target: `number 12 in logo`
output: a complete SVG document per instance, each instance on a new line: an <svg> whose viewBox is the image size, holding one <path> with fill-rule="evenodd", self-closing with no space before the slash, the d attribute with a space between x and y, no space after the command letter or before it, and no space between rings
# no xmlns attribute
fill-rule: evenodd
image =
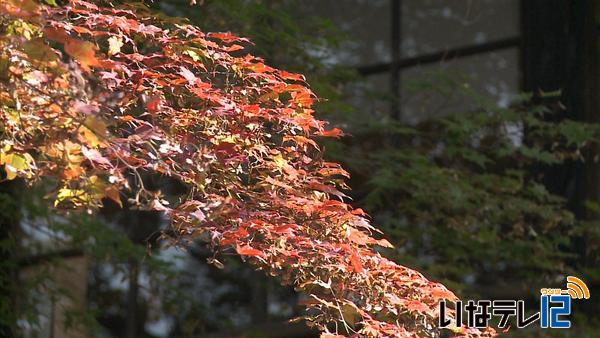
<svg viewBox="0 0 600 338"><path fill-rule="evenodd" d="M541 313L540 324L542 328L571 328L571 321L567 319L560 319L560 316L566 316L571 314L571 295L542 295L541 300L540 315Z"/></svg>

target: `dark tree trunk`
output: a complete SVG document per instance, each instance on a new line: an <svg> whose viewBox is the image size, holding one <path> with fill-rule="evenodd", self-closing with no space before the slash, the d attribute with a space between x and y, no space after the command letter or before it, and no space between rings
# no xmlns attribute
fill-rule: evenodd
<svg viewBox="0 0 600 338"><path fill-rule="evenodd" d="M595 20L595 11L599 2L595 0L580 0L576 1L558 0L522 0L522 85L524 90L535 93L562 90L560 100L566 108L555 118L576 120L586 122L598 122L598 29ZM584 203L586 199L598 200L600 192L598 185L598 166L587 160L587 164L573 162L547 168L543 168L544 181L549 191L567 198L569 208L580 218L586 217Z"/></svg>
<svg viewBox="0 0 600 338"><path fill-rule="evenodd" d="M400 102L401 98L400 66L401 52L401 26L402 4L401 0L391 0L391 39L392 59L390 79L391 99L391 113L393 118L400 120L401 116Z"/></svg>
<svg viewBox="0 0 600 338"><path fill-rule="evenodd" d="M16 311L15 296L18 284L16 282L18 269L16 253L17 244L15 236L20 220L20 208L17 196L19 182L11 181L0 183L0 320L0 337L10 338L15 337Z"/></svg>
<svg viewBox="0 0 600 338"><path fill-rule="evenodd" d="M126 334L127 338L137 338L137 328L138 324L137 317L137 308L139 288L138 282L139 272L139 264L135 258L130 258L128 262L129 276L129 287L127 297Z"/></svg>
<svg viewBox="0 0 600 338"><path fill-rule="evenodd" d="M558 118L593 123L600 122L599 104L600 76L599 68L600 48L600 22L595 21L600 17L600 0L522 0L523 46L523 88L528 91L545 90L562 90L561 101L566 108ZM584 155L586 161L571 162L541 170L545 178L545 183L550 192L566 197L569 209L582 221L598 221L599 215L586 208L586 201L600 202L600 165L593 158L599 154L599 149L589 149ZM596 269L600 263L598 252L600 245L596 237L583 235L573 239L573 248L580 257L570 265L582 272L587 268ZM596 313L600 310L598 302L588 302L581 305L581 312L586 313ZM592 289L598 289L597 281L588 280L588 286Z"/></svg>
<svg viewBox="0 0 600 338"><path fill-rule="evenodd" d="M252 322L256 324L263 323L267 322L269 318L268 313L268 283L260 272L253 272L252 280L251 284L252 292Z"/></svg>

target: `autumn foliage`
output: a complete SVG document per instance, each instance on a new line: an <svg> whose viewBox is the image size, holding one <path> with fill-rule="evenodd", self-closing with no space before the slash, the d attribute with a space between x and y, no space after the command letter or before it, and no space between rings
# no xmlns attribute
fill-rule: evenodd
<svg viewBox="0 0 600 338"><path fill-rule="evenodd" d="M302 76L269 67L259 58L247 54L248 40L226 33L206 33L180 19L157 16L141 4L119 5L72 0L63 6L52 6L28 0L10 0L0 3L0 163L4 166L6 179L22 178L32 184L43 178L55 187L50 195L56 207L93 210L109 199L123 207L161 210L171 217L170 233L179 241L203 239L218 253L235 252L252 265L309 295L307 320L320 328L326 336L343 335L373 337L437 336L438 301L457 298L442 285L429 281L417 272L382 257L373 247L390 245L368 221L364 212L345 203L343 194L345 171L337 164L324 161L316 137L340 137L340 129L326 129L326 123L315 119L311 107L316 99ZM147 185L149 175L168 177L185 187L185 192L173 198ZM492 336L494 332L456 327L453 331L459 336L478 337Z"/></svg>

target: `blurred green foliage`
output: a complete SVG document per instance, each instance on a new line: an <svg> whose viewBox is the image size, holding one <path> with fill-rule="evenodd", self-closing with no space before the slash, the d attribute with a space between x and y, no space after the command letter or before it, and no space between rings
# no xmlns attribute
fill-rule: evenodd
<svg viewBox="0 0 600 338"><path fill-rule="evenodd" d="M561 286L568 274L584 276L589 285L598 284L598 221L578 220L566 206L565 199L549 192L543 184L545 169L563 164L598 160L598 155L589 151L598 148L600 140L600 126L555 118L561 111L546 103L533 104L531 94L524 94L514 100L509 108L500 107L492 100L473 90L459 73L428 74L416 82L414 94L433 91L469 102L467 110L427 119L411 125L391 119L361 115L360 119L350 120L346 129L354 136L330 148L330 156L343 163L353 176L350 186L355 190L356 205L364 208L397 246L396 250L385 253L395 260L414 268L456 290L462 299L526 299L531 309L537 308L538 289L549 285ZM584 303L586 312L578 311L577 326L579 336L587 336L598 328L597 308ZM533 336L541 334L515 330L514 335L529 334ZM588 207L595 208L598 203L588 200Z"/></svg>

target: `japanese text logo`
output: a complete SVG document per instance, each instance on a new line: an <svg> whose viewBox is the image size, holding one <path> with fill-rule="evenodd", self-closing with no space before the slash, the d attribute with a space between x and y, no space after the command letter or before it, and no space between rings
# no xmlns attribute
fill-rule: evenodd
<svg viewBox="0 0 600 338"><path fill-rule="evenodd" d="M499 317L498 329L507 329L510 317L516 317L516 328L524 328L539 320L540 328L563 329L571 327L571 322L568 317L571 313L572 300L590 299L590 292L586 284L580 279L574 276L567 276L566 289L554 288L540 288L540 306L539 311L529 315L525 315L525 302L521 300L482 300L476 301L470 300L465 303L461 300L454 302L454 310L447 310L447 304L445 300L440 302L439 328L459 328L465 325L470 328L485 328L493 317ZM449 312L454 312L454 318L447 318Z"/></svg>

